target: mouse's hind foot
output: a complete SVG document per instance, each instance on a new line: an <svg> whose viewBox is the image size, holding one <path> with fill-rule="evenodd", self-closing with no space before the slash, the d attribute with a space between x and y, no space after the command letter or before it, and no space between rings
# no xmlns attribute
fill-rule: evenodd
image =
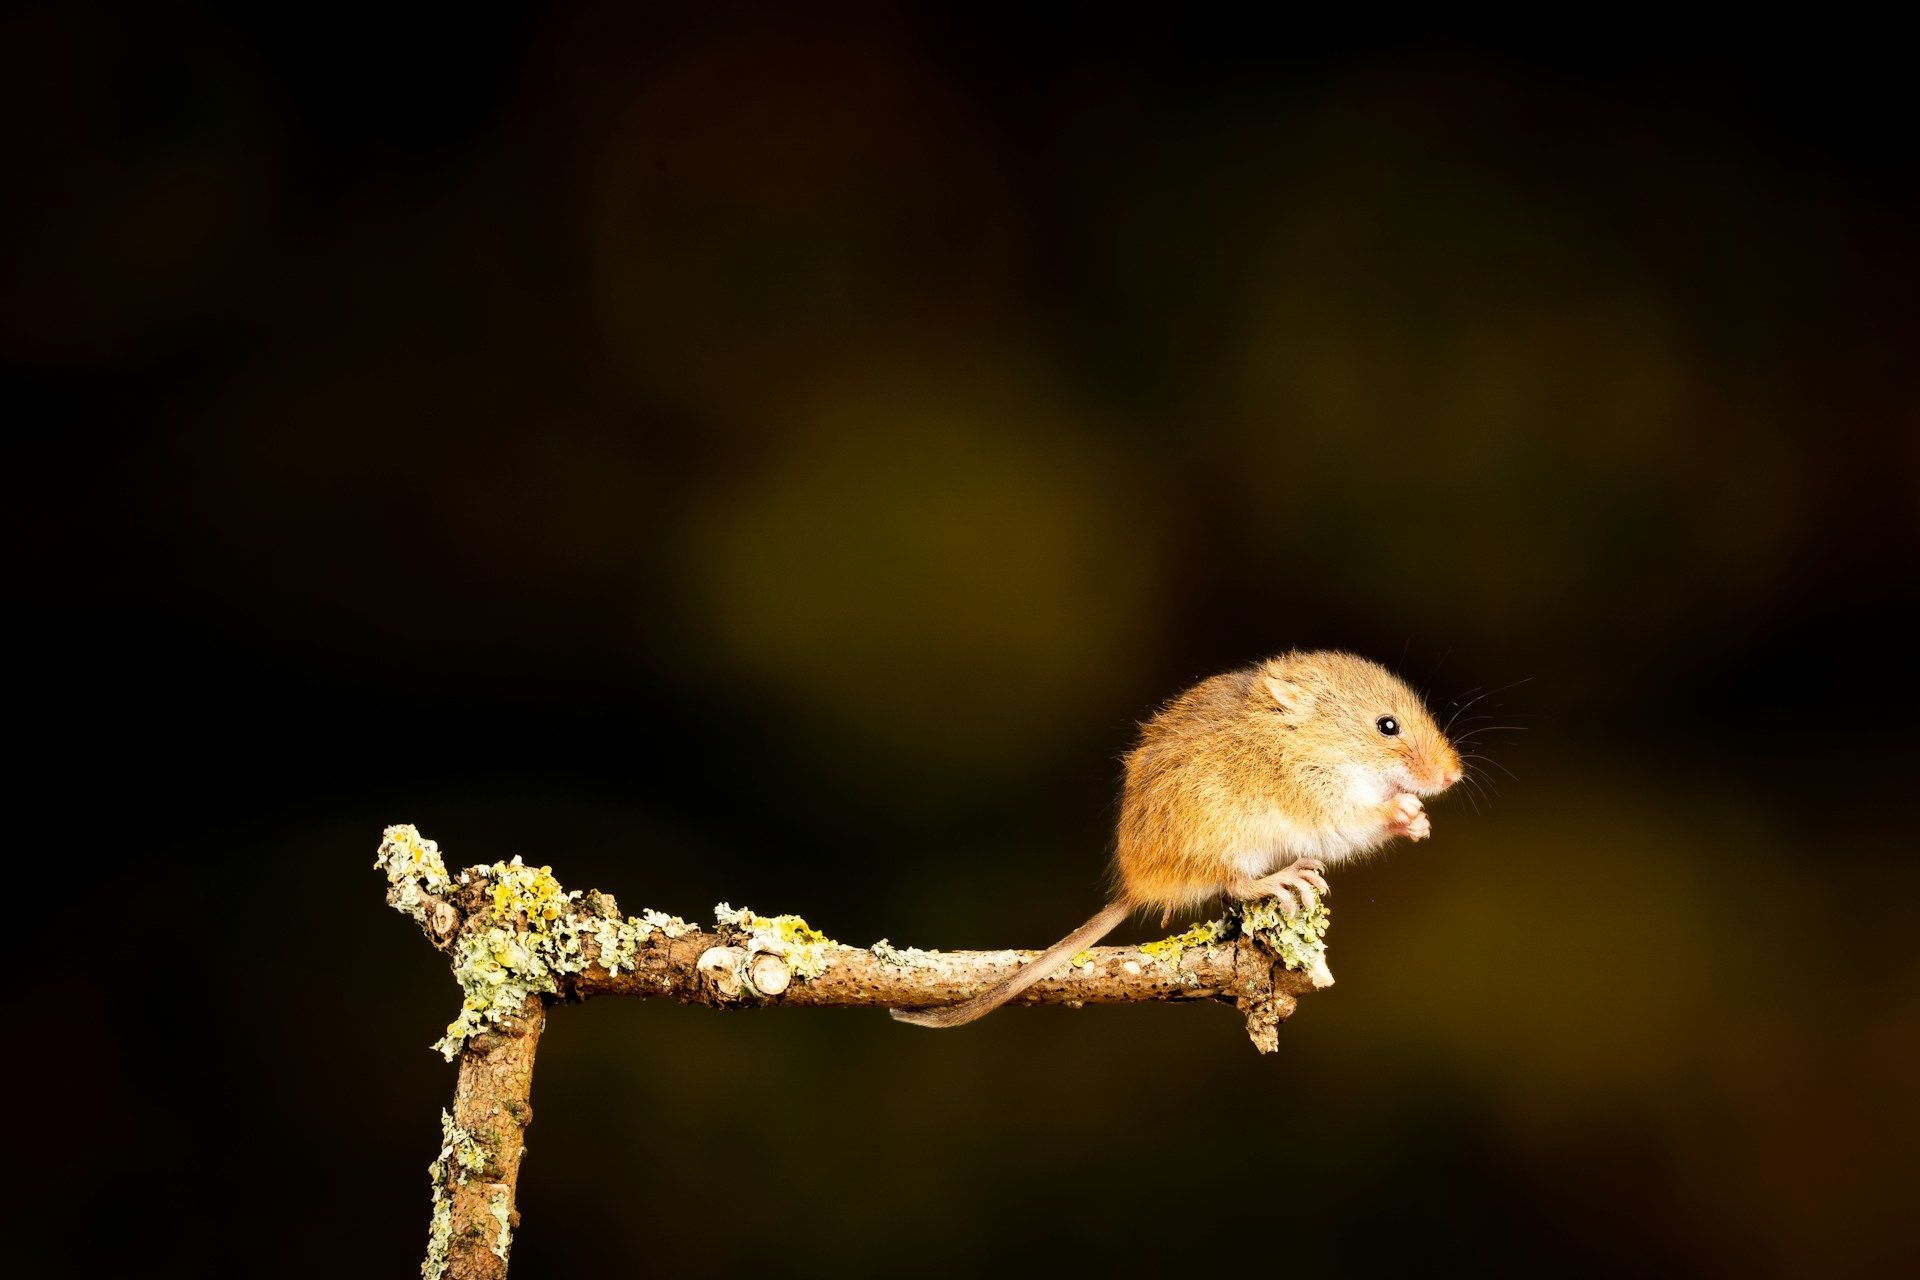
<svg viewBox="0 0 1920 1280"><path fill-rule="evenodd" d="M1311 910L1330 889L1321 873L1325 864L1317 858L1303 857L1296 860L1281 870L1256 879L1250 879L1235 887L1234 896L1244 899L1271 897L1278 901L1285 916L1292 917L1304 907Z"/></svg>

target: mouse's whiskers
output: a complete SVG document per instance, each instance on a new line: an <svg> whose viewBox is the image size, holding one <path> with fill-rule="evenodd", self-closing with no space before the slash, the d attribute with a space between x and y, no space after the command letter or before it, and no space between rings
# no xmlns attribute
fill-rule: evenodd
<svg viewBox="0 0 1920 1280"><path fill-rule="evenodd" d="M1496 694L1515 688L1531 681L1534 677L1526 677L1503 686L1487 689L1483 692L1474 693L1481 687L1477 686L1459 696L1466 699L1468 694L1475 694L1471 698L1457 706L1448 722L1448 731L1456 719L1477 703Z"/></svg>

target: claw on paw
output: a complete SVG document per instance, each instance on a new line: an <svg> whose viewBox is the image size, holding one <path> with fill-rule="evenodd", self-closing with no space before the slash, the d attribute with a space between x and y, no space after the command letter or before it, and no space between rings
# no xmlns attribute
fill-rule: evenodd
<svg viewBox="0 0 1920 1280"><path fill-rule="evenodd" d="M1295 861L1287 870L1296 873L1301 881L1318 893L1323 895L1329 892L1329 887L1325 879L1320 873L1324 868L1324 864L1319 859L1303 858Z"/></svg>

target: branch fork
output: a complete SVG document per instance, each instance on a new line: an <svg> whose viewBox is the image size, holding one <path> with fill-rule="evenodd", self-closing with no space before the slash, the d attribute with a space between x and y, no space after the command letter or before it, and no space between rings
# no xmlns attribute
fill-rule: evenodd
<svg viewBox="0 0 1920 1280"><path fill-rule="evenodd" d="M794 915L766 916L720 903L711 929L654 910L626 916L607 893L564 890L547 867L528 867L519 859L449 873L436 845L407 824L387 828L375 862L389 879L388 904L414 919L432 944L450 958L464 994L460 1013L436 1047L460 1068L453 1110L443 1114L443 1149L430 1167L435 1201L424 1280L504 1278L518 1216L514 1205L538 1040L550 1004L605 995L662 997L719 1008L756 1006L906 1008L951 1004L988 989L1037 954L1017 950L944 952L879 943L863 948L836 942ZM1017 998L1016 1004L1111 1004L1153 1001L1218 1001L1238 1007L1257 1050L1275 1052L1279 1028L1303 993L1333 983L1324 959L1327 913L1319 902L1289 916L1271 899L1242 904L1226 917L1144 946L1091 948Z"/></svg>

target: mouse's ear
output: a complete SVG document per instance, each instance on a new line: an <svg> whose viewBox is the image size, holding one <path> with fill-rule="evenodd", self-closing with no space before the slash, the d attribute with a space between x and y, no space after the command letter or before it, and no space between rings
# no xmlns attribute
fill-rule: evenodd
<svg viewBox="0 0 1920 1280"><path fill-rule="evenodd" d="M1298 683L1288 678L1283 671L1270 668L1263 676L1264 686L1276 704L1281 713L1289 718L1303 718L1311 711L1314 699L1312 693Z"/></svg>

